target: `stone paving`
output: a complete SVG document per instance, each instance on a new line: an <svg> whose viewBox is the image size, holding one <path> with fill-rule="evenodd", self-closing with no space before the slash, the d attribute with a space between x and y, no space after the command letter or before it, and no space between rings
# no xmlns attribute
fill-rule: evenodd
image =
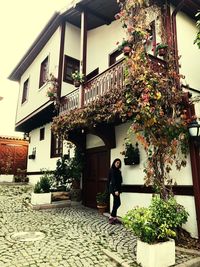
<svg viewBox="0 0 200 267"><path fill-rule="evenodd" d="M33 210L25 204L27 199L30 197L31 187L23 185L0 185L0 267L66 267L97 266L101 267L124 266L138 266L135 262L135 255L136 239L131 232L127 230L121 225L110 225L107 218L101 215L95 210L80 206L73 206L64 208L44 210ZM192 259L195 255L177 252L176 255L176 265ZM119 256L124 261L122 265L112 260L104 251L109 251ZM30 232L30 239L27 240L22 241L17 237L19 232ZM35 232L40 236L39 240L31 239Z"/></svg>

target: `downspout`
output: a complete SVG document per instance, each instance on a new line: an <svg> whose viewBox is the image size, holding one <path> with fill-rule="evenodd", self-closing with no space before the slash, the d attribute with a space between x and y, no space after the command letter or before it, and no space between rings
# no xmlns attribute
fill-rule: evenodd
<svg viewBox="0 0 200 267"><path fill-rule="evenodd" d="M177 31L176 20L176 16L178 12L179 11L180 11L184 4L186 0L182 0L174 10L172 14L172 45L174 50L174 54L176 67L177 73L179 73L179 69L178 56L178 52L177 35Z"/></svg>
<svg viewBox="0 0 200 267"><path fill-rule="evenodd" d="M80 56L80 73L84 74L84 77L86 77L86 67L87 49L87 12L83 10L82 12L81 10L81 39ZM82 107L83 107L84 103L84 88L82 84L81 83L79 90L79 106Z"/></svg>
<svg viewBox="0 0 200 267"><path fill-rule="evenodd" d="M59 60L58 69L58 90L57 92L58 104L60 103L61 93L62 84L63 72L63 67L64 53L64 49L65 33L65 27L66 23L64 19L63 20L61 25L61 29L60 46ZM58 111L59 113L59 110Z"/></svg>
<svg viewBox="0 0 200 267"><path fill-rule="evenodd" d="M193 187L195 204L197 221L198 237L199 239L200 237L200 168L198 164L199 164L199 148L195 146L195 144L194 143L190 141L189 147L190 151L191 165L193 184ZM179 73L178 52L177 31L176 20L176 16L179 11L180 11L184 4L187 0L182 0L179 4L174 10L172 14L172 44L174 49L174 53L176 68L177 72ZM188 96L186 97L187 109L189 118L190 118L195 114L194 105L190 105Z"/></svg>

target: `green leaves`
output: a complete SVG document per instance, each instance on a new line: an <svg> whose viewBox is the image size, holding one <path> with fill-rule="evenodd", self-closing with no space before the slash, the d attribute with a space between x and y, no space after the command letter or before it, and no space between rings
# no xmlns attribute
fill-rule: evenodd
<svg viewBox="0 0 200 267"><path fill-rule="evenodd" d="M149 207L148 208L142 207L137 207L127 212L123 219L124 226L133 231L134 235L135 235L141 239L141 241L149 243L162 242L167 240L170 238L176 238L176 229L182 226L182 224L186 222L189 215L183 206L177 203L174 197L170 197L167 201L162 199L158 196L154 196Z"/></svg>

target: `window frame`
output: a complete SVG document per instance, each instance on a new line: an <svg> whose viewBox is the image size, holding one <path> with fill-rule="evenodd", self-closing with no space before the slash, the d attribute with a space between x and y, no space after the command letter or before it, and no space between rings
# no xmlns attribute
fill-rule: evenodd
<svg viewBox="0 0 200 267"><path fill-rule="evenodd" d="M39 88L41 88L46 82L48 77L49 61L49 56L48 56L41 62L40 67L40 71L39 84Z"/></svg>
<svg viewBox="0 0 200 267"><path fill-rule="evenodd" d="M55 135L51 132L51 149L50 156L51 158L60 157L62 156L63 146L63 142L62 138L60 138Z"/></svg>
<svg viewBox="0 0 200 267"><path fill-rule="evenodd" d="M63 81L67 83L73 84L73 80L71 76L71 74L77 70L80 71L80 60L77 59L69 56L67 55L65 55L64 62L63 80ZM69 69L70 71L70 76L69 73Z"/></svg>
<svg viewBox="0 0 200 267"><path fill-rule="evenodd" d="M23 84L23 88L22 97L21 104L23 104L28 100L28 96L29 84L29 78L27 78Z"/></svg>
<svg viewBox="0 0 200 267"><path fill-rule="evenodd" d="M40 141L45 140L45 127L41 128L40 129L40 134L39 139Z"/></svg>

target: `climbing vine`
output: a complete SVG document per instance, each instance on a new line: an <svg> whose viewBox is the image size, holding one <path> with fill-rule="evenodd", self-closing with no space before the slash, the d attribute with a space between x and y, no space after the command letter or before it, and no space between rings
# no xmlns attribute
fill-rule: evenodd
<svg viewBox="0 0 200 267"><path fill-rule="evenodd" d="M152 62L146 50L146 46L149 36L149 25L146 24L147 20L147 8L149 8L147 1L139 1L127 0L120 4L121 9L119 18L122 23L122 26L125 30L132 50L128 57L127 64L128 73L126 83L128 89L126 95L127 102L131 104L135 114L132 124L129 131L134 133L146 151L147 159L144 170L145 174L145 185L152 185L160 193L163 198L167 197L169 193L167 189L166 185L171 185L173 181L169 174L174 164L179 171L186 164L186 158L188 151L188 131L187 126L190 120L187 115L187 111L183 101L183 93L180 87L180 79L183 78L176 70L173 50L169 45L165 45L167 48L167 54L165 58L167 65L166 69L162 71L153 67ZM162 41L165 42L166 38L162 36Z"/></svg>

